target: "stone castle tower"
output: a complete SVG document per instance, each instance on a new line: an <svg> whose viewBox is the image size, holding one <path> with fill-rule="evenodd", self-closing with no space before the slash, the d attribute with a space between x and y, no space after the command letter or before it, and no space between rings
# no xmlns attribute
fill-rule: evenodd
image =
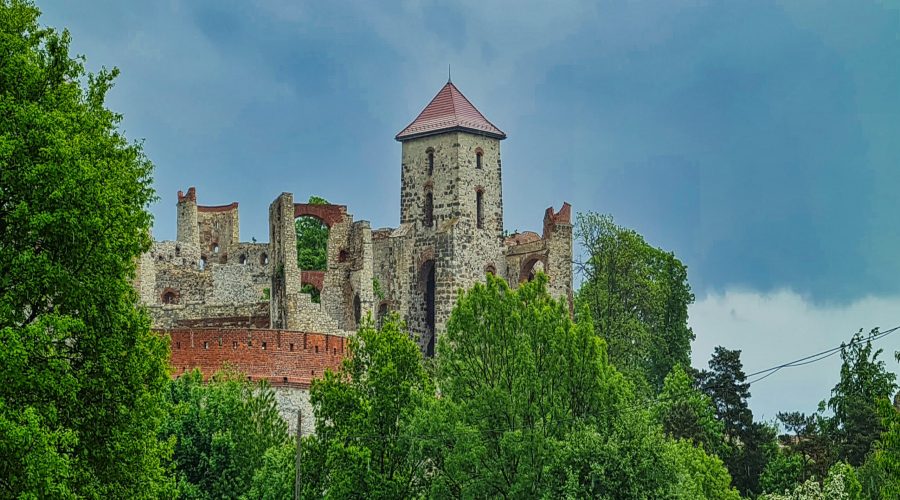
<svg viewBox="0 0 900 500"><path fill-rule="evenodd" d="M418 298L408 305L407 324L423 337L426 352L432 355L434 348L434 331L442 330L452 308L457 290L467 288L484 277L486 272L496 273L503 259L503 213L501 175L500 142L507 136L483 116L462 94L453 83L448 82L410 125L395 137L402 145L401 188L401 224L410 228L410 243L414 261L411 271L417 276L410 280L410 295Z"/></svg>

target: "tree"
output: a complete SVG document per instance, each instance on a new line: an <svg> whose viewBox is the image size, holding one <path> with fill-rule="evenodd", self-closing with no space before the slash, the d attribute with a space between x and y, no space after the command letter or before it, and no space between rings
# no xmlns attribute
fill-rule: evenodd
<svg viewBox="0 0 900 500"><path fill-rule="evenodd" d="M679 482L676 490L678 498L691 499L719 499L740 500L740 494L731 485L731 477L727 469L719 458L713 454L709 454L689 440L680 439L669 445L679 473Z"/></svg>
<svg viewBox="0 0 900 500"><path fill-rule="evenodd" d="M662 387L665 377L675 365L690 366L690 343L695 337L687 323L687 308L694 298L687 280L687 269L673 254L651 246L636 232L616 225L611 216L588 213L577 215L576 236L587 252L587 260L579 267L585 278L577 297L578 303L587 307L599 335L607 341L611 362L636 385L639 393L657 393Z"/></svg>
<svg viewBox="0 0 900 500"><path fill-rule="evenodd" d="M716 413L711 398L694 387L692 379L680 365L676 365L666 378L662 390L652 411L655 420L659 422L668 436L674 439L686 439L705 449L708 453L715 454L722 448L724 428L723 423L716 418Z"/></svg>
<svg viewBox="0 0 900 500"><path fill-rule="evenodd" d="M350 355L344 361L338 374L327 370L324 377L313 382L310 399L313 405L316 425L315 435L304 442L304 476L303 496L320 498L326 494L332 498L401 498L417 496L423 487L424 461L414 458L411 452L417 440L410 433L415 411L424 401L434 397L434 388L424 366L419 347L402 328L395 314L385 319L379 329L375 329L370 321L366 321L349 343Z"/></svg>
<svg viewBox="0 0 900 500"><path fill-rule="evenodd" d="M565 302L552 299L546 289L547 277L539 273L535 280L512 291L504 280L491 276L460 296L437 346L436 379L441 396L424 409L418 424L422 453L432 465L430 495L437 497L552 497L643 498L669 495L675 486L675 466L660 428L654 424L643 405L638 406L626 380L608 361L605 342L596 335L589 315L582 314L578 323L572 322Z"/></svg>
<svg viewBox="0 0 900 500"><path fill-rule="evenodd" d="M876 359L882 353L881 349L873 351L871 340L864 340L861 329L849 343L843 344L841 350L842 363L840 380L832 390L832 395L828 402L828 407L833 411L835 426L835 441L837 445L839 458L856 467L863 463L873 444L883 431L882 417L879 413L878 406L882 399L889 399L897 387L895 375L886 369L884 361ZM872 331L871 335L877 334L877 329Z"/></svg>
<svg viewBox="0 0 900 500"><path fill-rule="evenodd" d="M859 470L860 479L867 498L878 499L891 499L900 498L900 411L886 399L880 399L878 407L878 411L882 421L883 432L872 448L871 453L864 464Z"/></svg>
<svg viewBox="0 0 900 500"><path fill-rule="evenodd" d="M286 423L278 413L273 391L263 382L254 385L241 373L229 370L219 371L205 384L199 370L194 370L183 375L171 383L168 394L171 407L170 415L162 434L175 439L174 459L180 493L183 498L238 498L252 486L254 476L266 463L266 453L271 449L289 445Z"/></svg>
<svg viewBox="0 0 900 500"><path fill-rule="evenodd" d="M327 264L327 246L329 234L329 228L325 223L312 217L300 217L295 220L295 226L297 250L297 263L300 270L325 271ZM315 205L325 205L329 203L323 198L312 195L307 203Z"/></svg>
<svg viewBox="0 0 900 500"><path fill-rule="evenodd" d="M747 401L750 396L749 388L740 358L740 350L730 350L717 346L709 363L710 370L701 372L700 377L700 388L710 396L716 408L717 418L723 423L725 442L720 454L732 476L734 484L743 495L759 494L759 478L776 449L776 432L771 426L753 421L753 416Z"/></svg>
<svg viewBox="0 0 900 500"><path fill-rule="evenodd" d="M151 215L145 210L154 197L151 185L152 166L139 144L128 142L118 129L122 117L106 108L103 101L118 72L114 69L87 75L80 59L69 57L70 33L38 26L39 11L27 0L0 0L0 347L0 497L79 497L154 498L171 496L174 485L166 467L171 445L156 438L164 414L163 390L167 381L167 344L149 330L149 318L137 307L137 296L131 285L137 256L149 248Z"/></svg>
<svg viewBox="0 0 900 500"><path fill-rule="evenodd" d="M787 491L783 494L773 493L764 494L757 498L760 500L818 500L822 499L837 500L857 500L862 499L861 485L853 467L845 463L838 462L830 469L822 484L812 478L795 486L791 491Z"/></svg>
<svg viewBox="0 0 900 500"><path fill-rule="evenodd" d="M280 445L269 448L264 454L262 465L255 471L249 489L241 498L248 500L280 500L292 498L295 478L295 458L296 448L291 442Z"/></svg>

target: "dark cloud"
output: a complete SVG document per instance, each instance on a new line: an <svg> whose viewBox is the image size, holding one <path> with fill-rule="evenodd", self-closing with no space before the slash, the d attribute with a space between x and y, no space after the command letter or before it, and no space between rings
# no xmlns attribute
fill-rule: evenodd
<svg viewBox="0 0 900 500"><path fill-rule="evenodd" d="M174 237L174 191L197 184L202 203L241 202L242 237L266 240L266 206L280 191L293 191L299 199L315 193L349 206L354 215L380 226L397 224L400 146L391 139L423 107L443 83L449 62L459 88L493 121L510 134L503 147L507 227L538 229L543 208L568 200L578 209L608 212L687 262L696 292L738 287L762 290L791 288L817 301L847 301L867 294L900 293L896 188L900 185L900 40L900 15L885 5L857 3L800 4L709 2L620 4L519 2L508 5L470 1L450 6L437 2L391 4L331 2L308 4L271 0L262 2L41 3L47 24L70 27L76 51L88 55L89 67L119 66L123 73L109 102L124 115L127 134L142 139L157 167L157 237Z"/></svg>

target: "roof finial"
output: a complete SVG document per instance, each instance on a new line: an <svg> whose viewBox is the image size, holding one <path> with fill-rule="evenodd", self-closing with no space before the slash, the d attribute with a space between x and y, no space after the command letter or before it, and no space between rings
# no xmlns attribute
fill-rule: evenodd
<svg viewBox="0 0 900 500"><path fill-rule="evenodd" d="M451 74L450 68L451 69L449 62L448 64L448 83L452 83Z"/></svg>

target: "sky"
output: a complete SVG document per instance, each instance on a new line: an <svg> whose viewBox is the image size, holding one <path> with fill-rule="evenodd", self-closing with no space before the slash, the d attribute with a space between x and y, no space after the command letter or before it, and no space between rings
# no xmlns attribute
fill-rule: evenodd
<svg viewBox="0 0 900 500"><path fill-rule="evenodd" d="M357 220L369 220L374 228L396 226L399 218L400 146L393 138L425 106L447 80L448 64L455 84L485 116L509 135L502 145L505 228L540 231L544 208L570 202L575 211L611 213L619 224L638 230L650 243L675 253L687 266L696 301L690 308L694 366L704 367L716 344L740 350L748 373L835 346L858 330L900 325L900 63L900 3L896 1L606 1L306 2L289 0L117 2L40 1L44 24L71 30L73 52L86 55L88 70L114 66L122 70L107 105L124 116L122 127L129 138L142 141L155 169L154 237L174 240L176 192L196 185L200 204L240 203L241 239L267 241L267 205L283 191L302 201L313 194L347 206ZM752 386L751 405L758 418L772 419L779 410L813 411L838 379L839 358L782 372ZM892 353L900 348L900 332L879 342L890 369L899 370Z"/></svg>

